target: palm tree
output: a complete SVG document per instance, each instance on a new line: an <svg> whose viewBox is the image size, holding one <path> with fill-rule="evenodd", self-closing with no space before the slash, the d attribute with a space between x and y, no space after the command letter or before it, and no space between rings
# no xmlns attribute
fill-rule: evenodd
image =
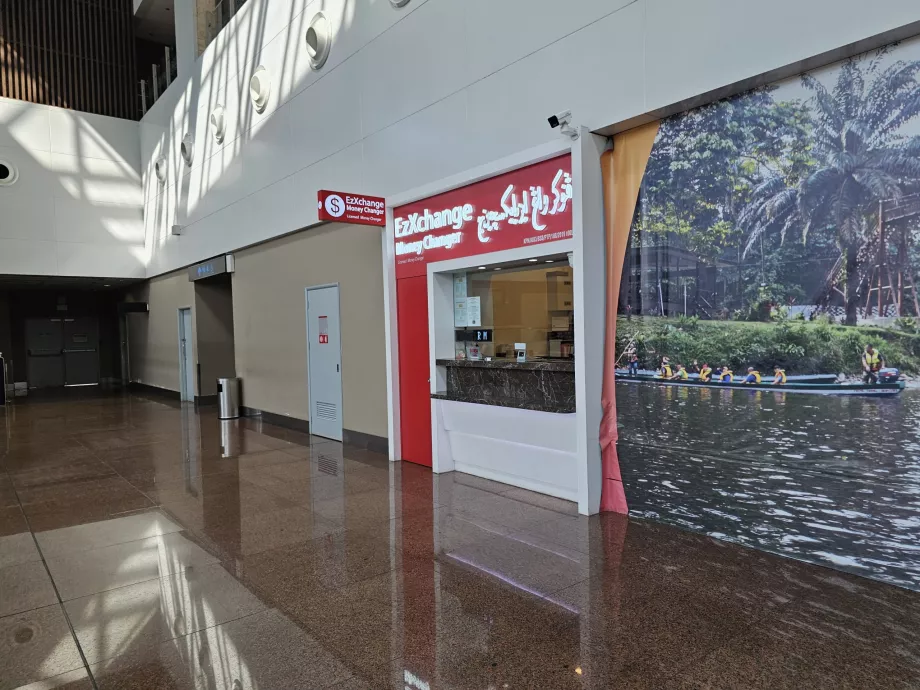
<svg viewBox="0 0 920 690"><path fill-rule="evenodd" d="M877 223L880 200L895 198L920 188L920 136L907 137L899 133L903 124L920 115L920 61L908 62L899 61L881 71L881 58L888 52L882 49L863 70L859 57L843 63L832 92L810 74L802 77L803 85L812 91L813 144L810 154L817 164L809 173L792 183L779 176L771 176L754 189L751 200L739 217L739 223L747 232L746 254L764 233L779 231L782 241L790 230L800 229L803 243L812 230L833 232L845 263L846 277L846 324L855 326L860 285L859 252Z"/></svg>

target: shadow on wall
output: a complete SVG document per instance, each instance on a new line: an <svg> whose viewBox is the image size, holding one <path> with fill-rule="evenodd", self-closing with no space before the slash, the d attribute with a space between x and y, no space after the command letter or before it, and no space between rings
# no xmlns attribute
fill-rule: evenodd
<svg viewBox="0 0 920 690"><path fill-rule="evenodd" d="M16 169L18 178L13 185L0 188L0 243L7 240L66 243L57 247L57 251L38 257L25 256L14 247L8 252L0 252L0 272L9 274L104 275L114 277L141 277L144 272L143 194L136 137L122 135L136 125L125 121L17 101L2 99L0 103L0 158ZM113 136L106 136L105 130L110 122Z"/></svg>
<svg viewBox="0 0 920 690"><path fill-rule="evenodd" d="M207 193L238 181L244 158L243 146L271 146L270 140L278 140L277 131L260 137L260 132L286 126L284 107L295 97L330 74L347 61L348 57L323 69L311 70L306 38L317 11L325 14L331 44L341 43L353 27L357 0L318 0L289 2L284 27L275 37L268 35L269 10L267 1L249 0L210 44L200 59L202 63L187 83L174 82L145 116L143 126L151 126L173 108L168 127L164 126L147 153L143 140L142 147L149 167L144 176L144 195L149 205L146 223L146 260L150 260L168 238L173 224L185 225L196 222L220 210ZM265 58L279 50L282 56L280 71L267 75L269 93L266 107L260 112L250 98L250 77ZM209 117L217 106L222 106L226 137L217 142ZM193 142L193 157L189 165L183 158L179 143L187 137ZM164 180L159 180L153 168L157 160L165 163L167 172ZM279 181L280 177L276 175L260 188L246 191L255 193ZM352 144L321 156L327 159ZM291 176L299 170L282 171ZM407 14L414 8L408 7L403 12ZM304 168L317 162L313 159ZM387 0L376 0L388 5Z"/></svg>

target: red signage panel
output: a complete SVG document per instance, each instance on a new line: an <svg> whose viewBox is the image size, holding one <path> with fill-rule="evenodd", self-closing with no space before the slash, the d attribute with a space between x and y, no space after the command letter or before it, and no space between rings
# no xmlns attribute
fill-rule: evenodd
<svg viewBox="0 0 920 690"><path fill-rule="evenodd" d="M323 190L319 190L318 195L318 220L378 226L385 226L386 222L385 198Z"/></svg>
<svg viewBox="0 0 920 690"><path fill-rule="evenodd" d="M394 209L396 278L425 275L428 263L572 238L572 204L573 196L571 154L566 154L430 198Z"/></svg>

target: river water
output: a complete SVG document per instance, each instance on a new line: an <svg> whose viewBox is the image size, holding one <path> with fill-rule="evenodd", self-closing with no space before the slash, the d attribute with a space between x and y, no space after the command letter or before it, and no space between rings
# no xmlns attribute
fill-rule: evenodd
<svg viewBox="0 0 920 690"><path fill-rule="evenodd" d="M663 386L650 383L617 382L617 400L620 464L631 514L667 522L727 540L920 590L920 390L910 389L893 398L815 395Z"/></svg>

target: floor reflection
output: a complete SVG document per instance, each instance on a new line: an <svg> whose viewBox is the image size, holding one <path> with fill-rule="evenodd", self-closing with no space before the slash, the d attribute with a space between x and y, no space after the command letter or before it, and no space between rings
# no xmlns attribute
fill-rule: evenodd
<svg viewBox="0 0 920 690"><path fill-rule="evenodd" d="M445 688L879 687L915 687L920 671L920 597L915 593L713 540L667 526L610 515L581 518L570 503L462 474L439 475L356 448L244 419L221 423L213 413L136 397L99 398L75 402L18 405L7 411L0 463L0 603L13 612L0 618L0 690L42 680L46 687L92 688L89 673L98 688L391 688L421 690Z"/></svg>

